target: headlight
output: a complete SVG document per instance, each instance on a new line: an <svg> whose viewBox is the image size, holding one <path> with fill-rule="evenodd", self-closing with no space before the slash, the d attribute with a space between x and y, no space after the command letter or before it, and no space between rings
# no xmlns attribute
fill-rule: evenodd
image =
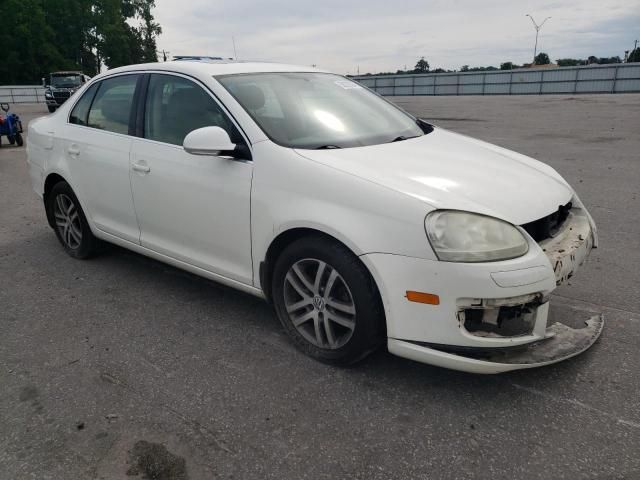
<svg viewBox="0 0 640 480"><path fill-rule="evenodd" d="M45 97L48 98L53 98L53 95L49 92L45 92Z"/></svg>
<svg viewBox="0 0 640 480"><path fill-rule="evenodd" d="M483 262L503 260L519 257L528 252L528 242L521 232L510 223L488 216L460 211L448 210L430 212L425 219L425 227L431 245L439 260L453 262Z"/></svg>

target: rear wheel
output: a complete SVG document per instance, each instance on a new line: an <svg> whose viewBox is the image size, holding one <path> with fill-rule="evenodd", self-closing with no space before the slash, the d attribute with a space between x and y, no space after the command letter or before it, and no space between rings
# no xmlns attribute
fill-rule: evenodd
<svg viewBox="0 0 640 480"><path fill-rule="evenodd" d="M379 294L371 276L359 259L343 245L324 237L306 237L293 243L284 250L276 262L272 284L274 305L280 321L298 348L308 355L322 362L339 365L351 364L363 358L384 341L384 316Z"/></svg>
<svg viewBox="0 0 640 480"><path fill-rule="evenodd" d="M16 140L14 136L11 135L7 137L10 145L14 145L16 142Z"/></svg>
<svg viewBox="0 0 640 480"><path fill-rule="evenodd" d="M68 183L62 181L55 185L47 197L47 210L49 217L53 219L55 233L67 253L74 258L83 259L88 258L96 253L99 242L92 233L84 213L77 198Z"/></svg>
<svg viewBox="0 0 640 480"><path fill-rule="evenodd" d="M23 142L24 143L22 135L20 133L16 133L14 137L15 141L16 142L18 146L23 146Z"/></svg>

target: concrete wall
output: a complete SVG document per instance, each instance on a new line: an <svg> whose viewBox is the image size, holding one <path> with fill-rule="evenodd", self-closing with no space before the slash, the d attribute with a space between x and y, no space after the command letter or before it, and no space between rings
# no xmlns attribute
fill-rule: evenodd
<svg viewBox="0 0 640 480"><path fill-rule="evenodd" d="M0 86L0 103L8 103L12 104L19 103L45 103L44 88L39 85L21 85L19 86Z"/></svg>
<svg viewBox="0 0 640 480"><path fill-rule="evenodd" d="M382 95L396 96L403 95L497 95L554 94L605 93L617 93L640 92L640 63L627 63L625 64L597 65L579 67L539 68L503 71L399 75L359 76L354 79Z"/></svg>

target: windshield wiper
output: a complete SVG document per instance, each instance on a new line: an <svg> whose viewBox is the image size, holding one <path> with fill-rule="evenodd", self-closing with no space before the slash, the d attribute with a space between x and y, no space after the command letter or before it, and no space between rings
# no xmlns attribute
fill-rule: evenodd
<svg viewBox="0 0 640 480"><path fill-rule="evenodd" d="M324 145L320 146L314 148L316 149L340 149L341 147L334 145Z"/></svg>
<svg viewBox="0 0 640 480"><path fill-rule="evenodd" d="M419 137L417 136L409 136L409 137L401 135L395 138L389 142L387 143L390 143L407 140L409 139Z"/></svg>

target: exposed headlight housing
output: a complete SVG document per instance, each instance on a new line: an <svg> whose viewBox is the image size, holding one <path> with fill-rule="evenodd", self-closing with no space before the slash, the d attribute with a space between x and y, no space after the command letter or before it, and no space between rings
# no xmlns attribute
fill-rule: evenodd
<svg viewBox="0 0 640 480"><path fill-rule="evenodd" d="M425 220L425 229L432 247L439 260L451 262L487 262L505 260L520 257L528 252L528 243L525 237L514 225L499 219L483 215L468 212L452 210L439 210L429 213Z"/></svg>

